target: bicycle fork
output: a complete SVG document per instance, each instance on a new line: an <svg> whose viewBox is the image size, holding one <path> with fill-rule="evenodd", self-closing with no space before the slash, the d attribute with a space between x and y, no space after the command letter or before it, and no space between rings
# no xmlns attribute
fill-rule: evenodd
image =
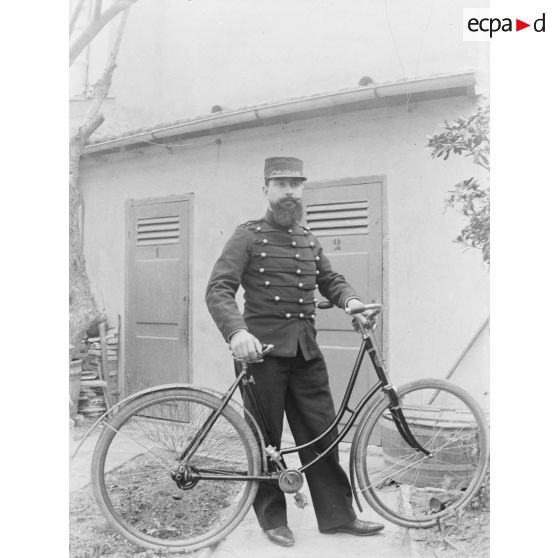
<svg viewBox="0 0 558 558"><path fill-rule="evenodd" d="M408 445L414 449L421 452L428 457L432 457L432 453L423 447L417 440L411 431L399 404L399 399L396 390L391 384L382 363L373 333L369 332L364 338L366 345L366 349L369 354L382 386L383 391L387 394L390 400L390 404L389 409L396 427L399 433Z"/></svg>

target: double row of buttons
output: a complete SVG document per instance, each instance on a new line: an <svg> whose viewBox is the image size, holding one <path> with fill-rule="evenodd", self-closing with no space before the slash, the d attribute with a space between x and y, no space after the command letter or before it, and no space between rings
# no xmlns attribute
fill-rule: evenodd
<svg viewBox="0 0 558 558"><path fill-rule="evenodd" d="M314 304L314 306L317 302L317 300L315 297L313 300L309 300L305 301L302 297L295 301L301 304ZM272 299L275 302L279 302L282 300L286 302L291 302L294 300L293 299L286 297L274 296ZM271 300L271 298L271 297L267 299Z"/></svg>
<svg viewBox="0 0 558 558"><path fill-rule="evenodd" d="M271 254L269 257L279 259L290 258L290 256L276 255ZM320 256L315 256L315 257L311 259L306 259L302 261L314 261L319 262L320 260ZM262 251L259 255L260 258L264 259L268 257L267 253ZM295 259L300 259L301 257L302 256L298 253L297 252L294 256Z"/></svg>
<svg viewBox="0 0 558 558"><path fill-rule="evenodd" d="M287 246L289 245L296 248L298 246L299 246L296 241L293 241L287 244L273 244L276 245L283 246ZM257 243L264 244L264 245L269 243L269 240L266 238L264 238L260 240L256 240ZM308 247L313 248L315 247L315 243L313 241L309 241L309 246L306 246L300 245L301 248L306 248Z"/></svg>
<svg viewBox="0 0 558 558"><path fill-rule="evenodd" d="M294 314L288 313L286 313L285 316L286 319L290 319L292 317L296 317L292 315ZM300 313L297 317L300 319L303 319L307 317L304 313ZM315 314L311 314L308 318L315 319L316 315Z"/></svg>
<svg viewBox="0 0 558 558"><path fill-rule="evenodd" d="M297 269L296 270L296 274L300 275L301 273L302 275L303 271L303 270L299 268ZM258 271L262 274L265 272L265 268L261 267ZM316 269L314 273L317 275L321 274L320 273L320 271ZM310 270L303 273L307 274L311 274L313 273ZM288 272L290 270L281 270L284 272Z"/></svg>
<svg viewBox="0 0 558 558"><path fill-rule="evenodd" d="M298 288L303 289L305 286L309 288L315 288L315 289L319 288L317 283L312 287L310 285L306 285L302 282L300 282L296 285L286 285L282 284L273 286L295 286ZM271 287L271 282L266 280L263 285L267 288Z"/></svg>

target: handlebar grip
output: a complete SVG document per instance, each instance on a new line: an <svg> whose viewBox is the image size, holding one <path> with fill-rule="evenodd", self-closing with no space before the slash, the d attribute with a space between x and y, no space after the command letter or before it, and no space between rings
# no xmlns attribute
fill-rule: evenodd
<svg viewBox="0 0 558 558"><path fill-rule="evenodd" d="M352 309L347 309L346 312L351 315L359 314L364 312L368 310L372 310L376 314L382 311L383 305L375 303L365 304L361 303L360 306L356 307Z"/></svg>
<svg viewBox="0 0 558 558"><path fill-rule="evenodd" d="M274 346L273 344L269 344L265 345L266 344L262 345L262 350L261 355L262 357L268 354L273 350Z"/></svg>

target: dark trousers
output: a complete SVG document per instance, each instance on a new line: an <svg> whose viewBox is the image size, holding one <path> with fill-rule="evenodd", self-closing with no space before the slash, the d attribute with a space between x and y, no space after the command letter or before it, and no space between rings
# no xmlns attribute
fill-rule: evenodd
<svg viewBox="0 0 558 558"><path fill-rule="evenodd" d="M254 374L256 392L268 419L270 430L270 444L279 449L282 435L283 419L285 412L296 444L301 445L321 434L331 423L335 415L325 363L322 357L305 361L299 348L297 357L265 357L264 362L251 365L250 370ZM349 481L339 462L337 448L305 472L320 530L327 530L347 523L356 517L352 507L352 495ZM277 481L261 482L254 503L255 512L262 529L270 529L287 524L285 495L279 487ZM301 463L305 464L314 459L318 450L326 449L336 435L336 430L317 443L299 452ZM245 396L245 405L254 415L258 416L251 401Z"/></svg>

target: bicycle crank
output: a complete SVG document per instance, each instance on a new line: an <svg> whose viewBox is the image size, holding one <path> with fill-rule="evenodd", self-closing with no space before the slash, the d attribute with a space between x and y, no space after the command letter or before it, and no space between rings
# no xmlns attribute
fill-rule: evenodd
<svg viewBox="0 0 558 558"><path fill-rule="evenodd" d="M282 491L286 493L295 493L299 491L303 484L303 476L301 472L295 469L286 469L280 472L278 479L279 486Z"/></svg>

